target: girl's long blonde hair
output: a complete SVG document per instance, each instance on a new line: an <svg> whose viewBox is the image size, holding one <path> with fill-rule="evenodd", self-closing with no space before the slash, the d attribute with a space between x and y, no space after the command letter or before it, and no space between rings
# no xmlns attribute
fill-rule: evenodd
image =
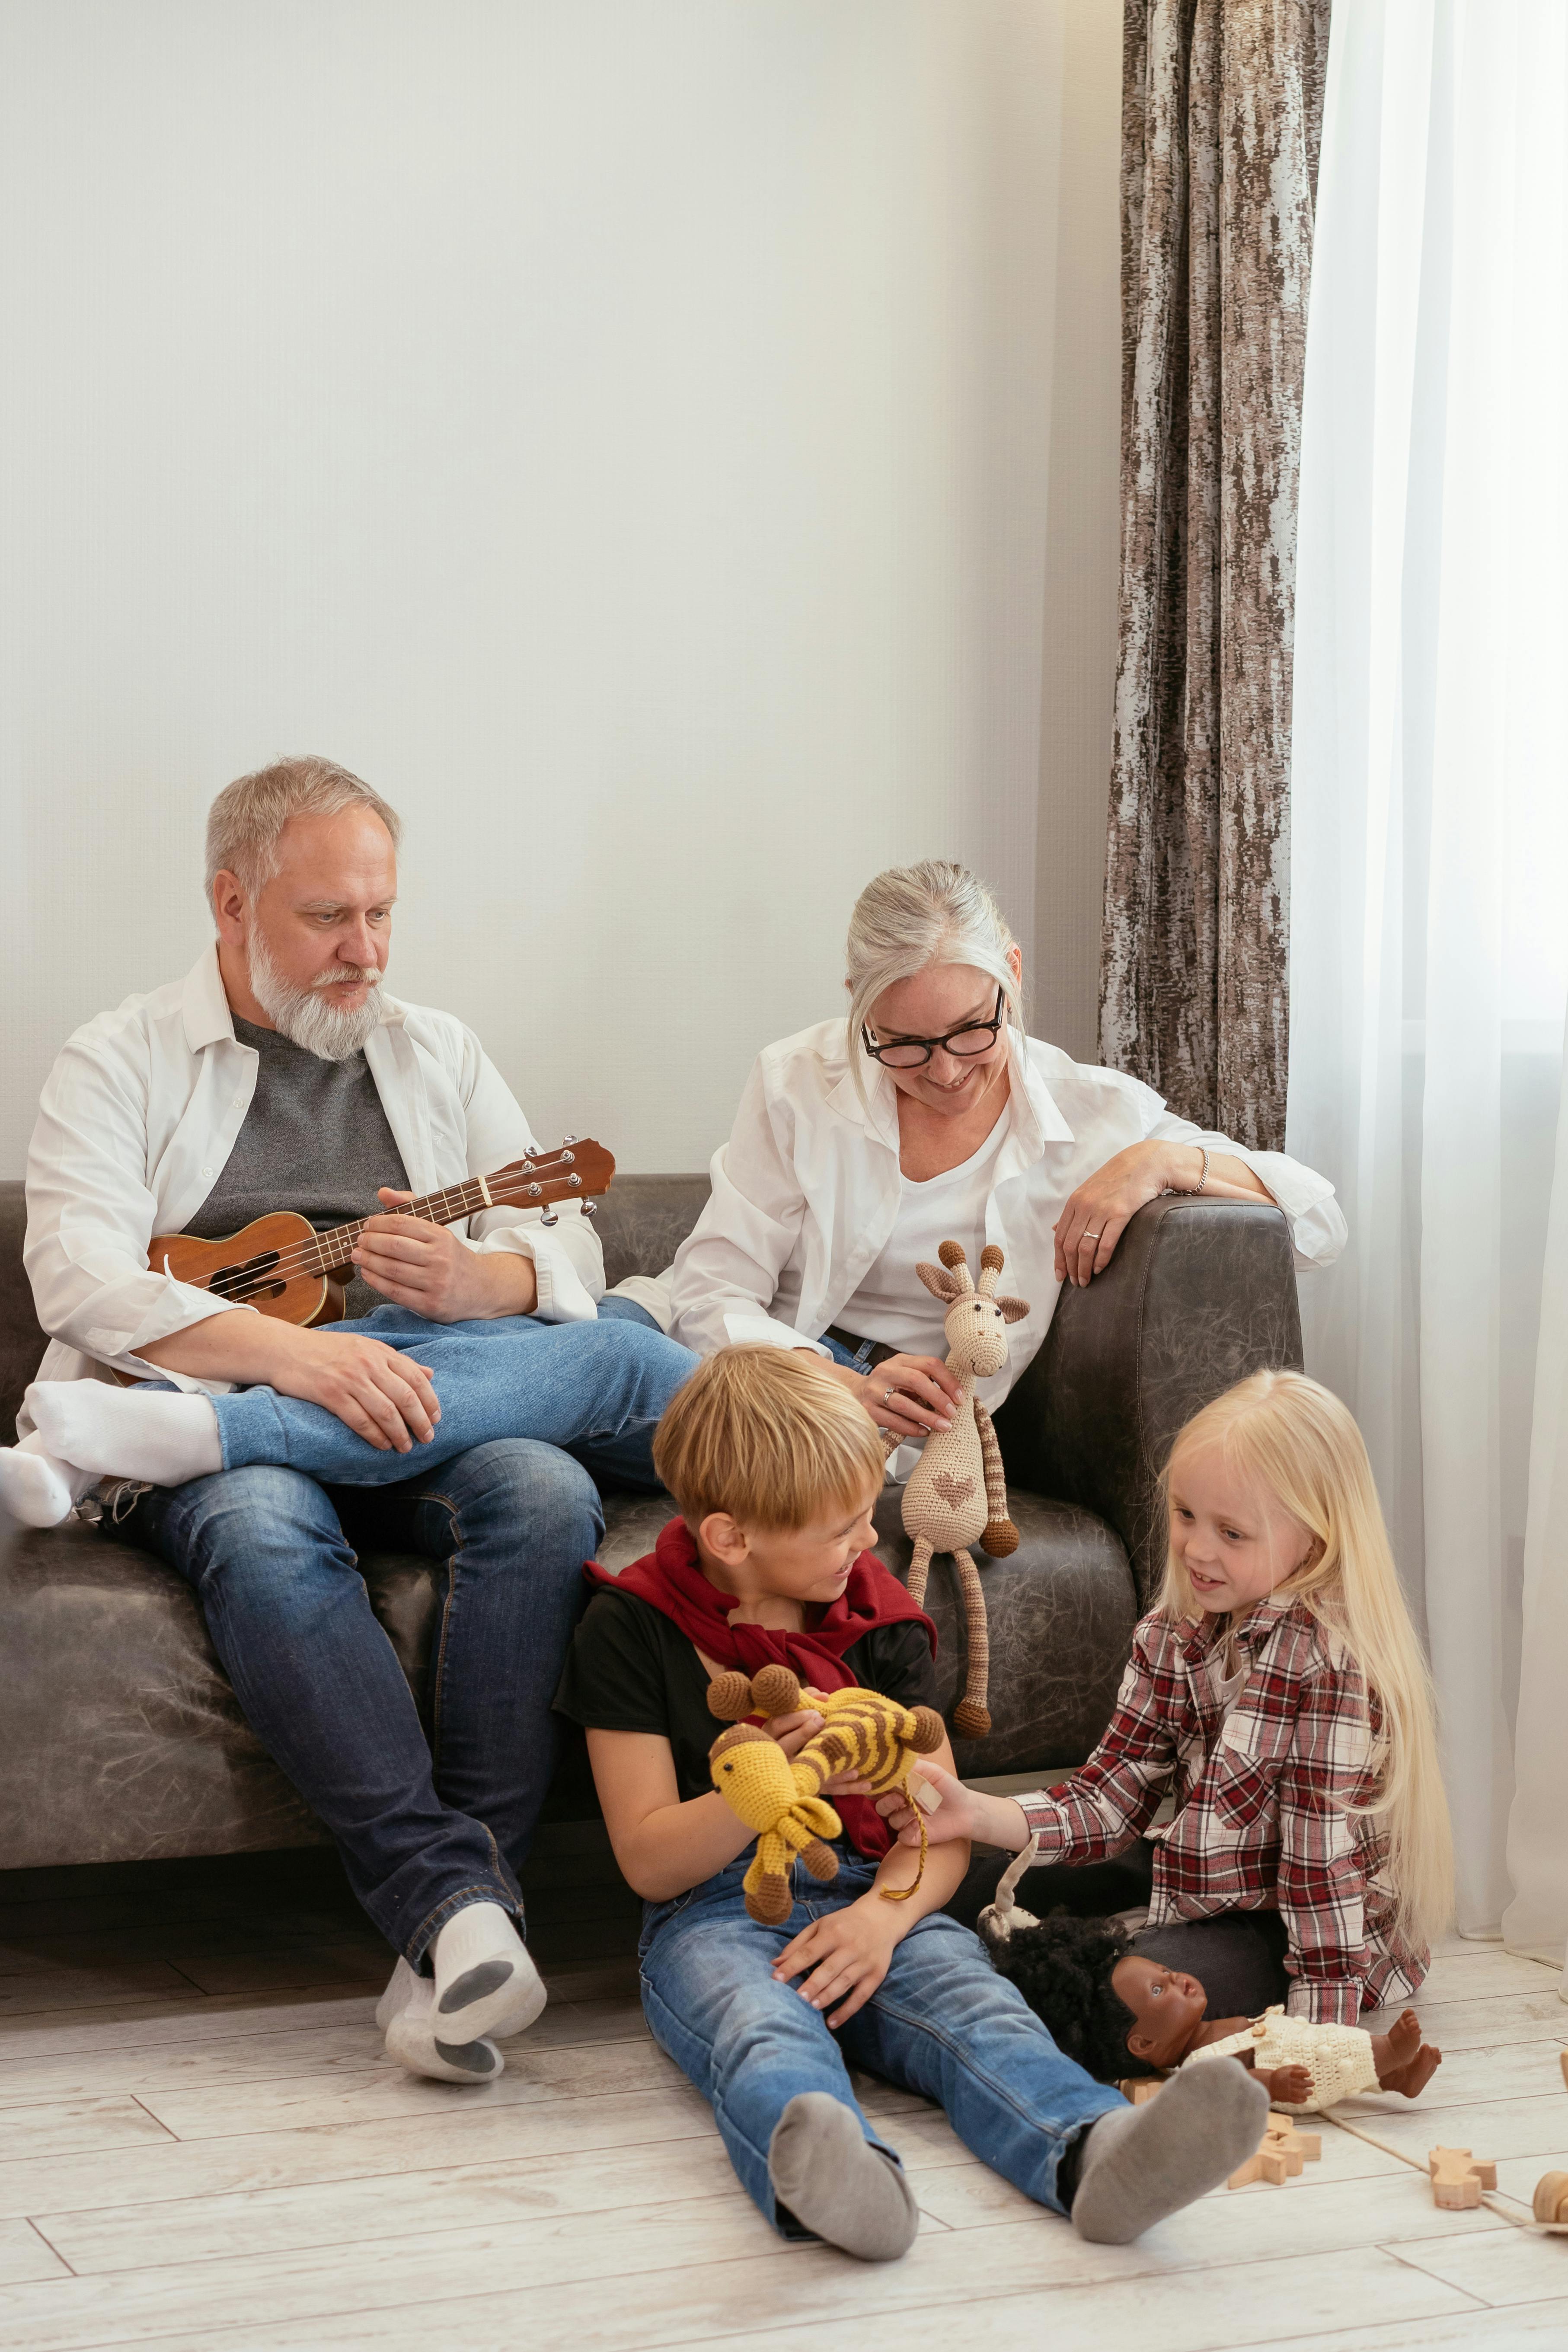
<svg viewBox="0 0 1568 2352"><path fill-rule="evenodd" d="M1453 1861L1449 1816L1438 1764L1433 1684L1400 1587L1365 1445L1352 1415L1332 1392L1299 1372L1265 1370L1249 1377L1201 1410L1179 1433L1163 1476L1166 1487L1180 1456L1213 1448L1244 1481L1267 1490L1316 1540L1305 1564L1276 1587L1277 1595L1302 1602L1358 1666L1382 1713L1371 1759L1377 1793L1362 1808L1388 1837L1399 1933L1413 1945L1429 1944L1448 1924L1453 1907ZM1202 1614L1201 1603L1172 1549L1157 1605L1174 1620Z"/></svg>

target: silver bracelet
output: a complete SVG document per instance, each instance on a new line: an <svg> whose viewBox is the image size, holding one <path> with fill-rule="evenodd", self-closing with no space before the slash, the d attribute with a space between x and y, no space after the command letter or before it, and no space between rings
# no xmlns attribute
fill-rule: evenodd
<svg viewBox="0 0 1568 2352"><path fill-rule="evenodd" d="M1206 1147L1199 1146L1203 1165L1199 1182L1197 1186L1190 1189L1189 1197L1196 1197L1205 1192L1209 1175L1209 1153Z"/></svg>

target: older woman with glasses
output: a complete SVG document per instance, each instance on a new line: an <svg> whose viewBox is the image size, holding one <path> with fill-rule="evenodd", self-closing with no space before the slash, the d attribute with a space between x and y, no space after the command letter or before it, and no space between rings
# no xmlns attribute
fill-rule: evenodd
<svg viewBox="0 0 1568 2352"><path fill-rule="evenodd" d="M1331 1184L1283 1154L1249 1150L1171 1113L1153 1091L1121 1071L1080 1065L1022 1028L1022 956L990 891L963 866L931 859L879 875L855 905L847 940L848 1018L824 1021L763 1050L752 1069L728 1142L713 1157L711 1198L668 1276L674 1337L702 1355L739 1341L812 1348L827 1358L880 1429L913 1440L946 1424L959 1391L943 1361L942 1310L914 1271L949 1238L963 1243L973 1265L988 1242L1005 1252L1005 1288L1030 1302L1027 1318L1013 1327L1010 1363L977 1391L994 1412L1044 1339L1062 1283L1088 1284L1109 1265L1130 1217L1163 1192L1275 1201L1287 1214L1300 1265L1331 1263L1346 1232Z"/></svg>

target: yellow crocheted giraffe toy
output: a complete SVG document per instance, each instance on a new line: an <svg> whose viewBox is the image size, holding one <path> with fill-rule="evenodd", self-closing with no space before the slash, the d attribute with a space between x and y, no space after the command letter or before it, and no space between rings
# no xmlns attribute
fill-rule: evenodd
<svg viewBox="0 0 1568 2352"><path fill-rule="evenodd" d="M1001 1370L1009 1354L1006 1327L1028 1315L1028 1305L1016 1297L995 1296L1005 1254L994 1244L983 1248L978 1286L972 1279L963 1244L946 1240L939 1247L940 1267L922 1261L915 1269L928 1290L949 1306L944 1321L948 1370L958 1376L963 1399L948 1431L932 1431L903 1491L902 1521L914 1547L908 1591L918 1607L923 1603L931 1559L943 1550L952 1555L965 1607L967 1644L966 1687L952 1714L953 1729L965 1738L984 1738L992 1727L988 1706L988 1631L984 1596L969 1547L978 1543L991 1558L1005 1558L1017 1548L1018 1531L1008 1517L1005 1481L1000 1449L990 1416L974 1393L975 1381Z"/></svg>
<svg viewBox="0 0 1568 2352"><path fill-rule="evenodd" d="M708 1686L709 1711L731 1724L710 1750L713 1786L759 1840L743 1884L747 1912L762 1925L780 1925L793 1908L788 1870L796 1853L813 1876L825 1883L837 1874L837 1859L825 1841L840 1835L840 1818L819 1791L829 1777L852 1769L878 1794L900 1787L909 1795L908 1774L914 1756L934 1753L945 1737L941 1717L928 1706L907 1707L881 1694L854 1686L804 1696L797 1677L785 1666L774 1663L751 1679L738 1670L721 1674ZM760 1726L740 1719L755 1712L768 1718L798 1710L805 1703L826 1717L824 1726L791 1758ZM905 1900L921 1882L926 1853L922 1810L914 1803L922 1828L919 1872L911 1887L880 1891L884 1900Z"/></svg>

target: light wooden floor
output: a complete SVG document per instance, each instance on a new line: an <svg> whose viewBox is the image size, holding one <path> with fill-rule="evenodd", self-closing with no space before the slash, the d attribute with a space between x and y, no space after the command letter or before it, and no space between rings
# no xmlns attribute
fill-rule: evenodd
<svg viewBox="0 0 1568 2352"><path fill-rule="evenodd" d="M1215 2193L1128 2249L1089 2248L970 2158L937 2110L871 2084L864 2091L916 2179L924 2218L915 2249L899 2264L867 2268L819 2244L784 2248L734 2185L705 2108L647 2038L633 1993L635 1910L581 1850L545 1854L531 1916L554 1997L539 2028L510 2047L506 2076L480 2091L421 2084L384 2062L369 2019L387 1964L323 1855L0 1876L0 2342L11 2352L133 2345L216 2352L547 2347L711 2347L757 2339L766 2352L817 2352L825 2323L857 2352L907 2352L912 2342L1009 2352L1202 2352L1202 2347L1542 2347L1568 2344L1568 2239L1526 2235L1498 2212L1438 2213L1422 2173L1331 2127L1321 2163L1286 2189ZM1419 2159L1437 2140L1493 2156L1521 2213L1541 2172L1568 2166L1568 2108L1556 2056L1568 2027L1553 1973L1490 1947L1452 1946L1436 1962L1422 2007L1447 2063L1422 2102L1358 2102L1358 2117Z"/></svg>

